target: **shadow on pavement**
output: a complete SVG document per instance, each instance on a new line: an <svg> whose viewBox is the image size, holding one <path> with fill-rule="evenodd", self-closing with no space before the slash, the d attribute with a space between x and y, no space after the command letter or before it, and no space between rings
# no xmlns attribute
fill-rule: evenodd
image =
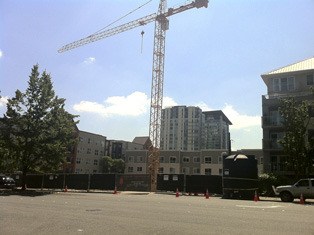
<svg viewBox="0 0 314 235"><path fill-rule="evenodd" d="M0 189L0 196L10 196L14 195L23 196L34 197L39 196L43 196L52 194L54 192L48 191L41 191L28 189L24 190L18 189L13 190L5 189Z"/></svg>
<svg viewBox="0 0 314 235"><path fill-rule="evenodd" d="M274 197L262 197L261 196L260 201L277 202L282 203L286 203L301 204L300 200L298 199L294 199L294 201L292 202L282 202L280 198ZM304 205L314 205L314 200L312 199L306 199L304 203Z"/></svg>

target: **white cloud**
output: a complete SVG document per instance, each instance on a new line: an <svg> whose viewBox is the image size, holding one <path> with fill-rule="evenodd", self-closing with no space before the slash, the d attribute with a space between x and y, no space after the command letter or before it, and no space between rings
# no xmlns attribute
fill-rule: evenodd
<svg viewBox="0 0 314 235"><path fill-rule="evenodd" d="M115 115L122 116L139 116L145 113L147 113L150 101L145 93L139 92L135 92L127 96L117 96L109 97L105 100L104 104L100 104L96 102L85 101L81 101L80 103L73 106L74 110L81 112L86 112L91 113L98 114L102 116L107 117Z"/></svg>
<svg viewBox="0 0 314 235"><path fill-rule="evenodd" d="M0 100L0 107L5 106L6 106L6 105L8 102L8 97L1 97Z"/></svg>
<svg viewBox="0 0 314 235"><path fill-rule="evenodd" d="M261 126L261 117L259 116L250 116L245 114L241 114L232 107L234 106L226 104L224 108L222 110L223 112L232 123L233 125L230 126L230 129L242 129L248 132L250 131L249 127L260 126Z"/></svg>
<svg viewBox="0 0 314 235"><path fill-rule="evenodd" d="M83 63L86 64L91 64L95 63L96 59L97 58L91 57L89 57L85 59Z"/></svg>
<svg viewBox="0 0 314 235"><path fill-rule="evenodd" d="M242 114L235 110L232 105L226 104L225 105L225 106L221 109L226 116L232 123L231 127L229 128L234 130L237 129L241 129L246 132L250 132L251 131L250 127L262 126L261 125L261 117L259 116L251 116L244 114ZM209 111L213 110L213 109L209 107L206 103L202 102L199 103L194 106L200 107L203 111Z"/></svg>
<svg viewBox="0 0 314 235"><path fill-rule="evenodd" d="M199 103L194 106L201 108L201 109L203 112L208 111L214 110L209 107L208 106L206 103L202 102Z"/></svg>
<svg viewBox="0 0 314 235"><path fill-rule="evenodd" d="M106 127L106 131L113 129L115 134L120 136L121 139L125 138L126 133L133 133L133 135L139 135L139 130L147 131L148 123L147 124L150 104L150 98L145 93L139 92L134 92L127 96L117 96L109 97L102 103L87 101L83 101L73 106L74 110L82 114L84 113L90 116L96 115L101 118L104 117L116 117L106 121L103 125L110 123L108 127ZM245 148L261 148L262 131L261 127L260 116L250 116L236 111L232 105L226 104L221 109L233 125L230 126L231 137L232 141L232 148L233 150ZM178 105L174 99L170 97L163 97L163 107L169 107ZM119 122L119 117L138 117L134 124L134 119L129 123L125 123L122 129L120 120ZM206 103L201 102L192 106L198 106L204 111L210 111L215 109L210 108ZM86 121L88 127L84 127L87 129L94 125L88 118Z"/></svg>
<svg viewBox="0 0 314 235"><path fill-rule="evenodd" d="M163 97L163 108L171 107L174 106L179 105L172 99L174 98L168 97Z"/></svg>
<svg viewBox="0 0 314 235"><path fill-rule="evenodd" d="M2 58L4 54L3 53L3 52L0 48L0 60Z"/></svg>
<svg viewBox="0 0 314 235"><path fill-rule="evenodd" d="M103 104L95 102L87 101L83 101L73 106L74 110L80 112L92 113L107 117L115 115L122 116L139 116L148 112L150 105L150 99L145 93L139 92L135 92L127 96L116 96L108 97ZM169 107L173 106L178 105L171 97L163 97L163 107Z"/></svg>
<svg viewBox="0 0 314 235"><path fill-rule="evenodd" d="M110 117L115 115L120 116L139 116L144 114L148 112L150 104L150 99L145 93L139 92L135 92L127 96L115 96L109 97L102 103L93 102L89 101L82 101L79 103L74 105L73 107L77 112L86 113L92 113L100 115L104 117ZM242 114L235 110L232 105L227 104L221 109L223 112L232 123L229 130L240 130L247 133L251 132L253 127L261 127L261 120L260 116L251 116L244 114ZM163 107L169 107L173 106L178 105L174 99L170 97L163 97ZM201 102L193 106L198 106L204 111L214 110L205 103Z"/></svg>

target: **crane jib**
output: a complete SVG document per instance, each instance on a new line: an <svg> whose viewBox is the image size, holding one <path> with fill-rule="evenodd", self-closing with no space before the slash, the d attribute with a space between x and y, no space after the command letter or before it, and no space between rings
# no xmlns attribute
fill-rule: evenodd
<svg viewBox="0 0 314 235"><path fill-rule="evenodd" d="M137 27L145 25L161 18L168 17L181 12L194 8L208 7L208 0L197 0L188 4L180 6L180 7L173 8L169 8L162 16L155 13L146 16L130 22L121 25L113 28L90 35L89 36L79 40L75 41L64 46L59 49L58 52L61 53L81 46L100 40L104 38L109 37L114 35L134 28Z"/></svg>

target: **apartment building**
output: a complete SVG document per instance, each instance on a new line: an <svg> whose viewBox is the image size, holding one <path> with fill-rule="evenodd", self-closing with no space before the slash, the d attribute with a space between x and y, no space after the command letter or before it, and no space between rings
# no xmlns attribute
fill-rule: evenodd
<svg viewBox="0 0 314 235"><path fill-rule="evenodd" d="M141 150L148 149L148 148L151 144L149 137L135 137L133 141L132 142L120 140L107 140L106 145L106 156L110 156L114 159L121 159L125 160L125 154L126 150Z"/></svg>
<svg viewBox="0 0 314 235"><path fill-rule="evenodd" d="M159 160L159 174L182 174L193 175L197 174L202 175L222 175L222 156L227 152L226 148L225 150L218 149L216 150L189 151L161 150ZM142 151L126 151L126 166L125 173L130 174L148 174L148 153L147 149Z"/></svg>
<svg viewBox="0 0 314 235"><path fill-rule="evenodd" d="M233 125L221 110L204 112L198 107L188 106L175 106L173 107L162 109L161 134L160 150L165 150L198 151L205 149L230 149L230 140L229 125Z"/></svg>
<svg viewBox="0 0 314 235"><path fill-rule="evenodd" d="M126 150L125 163L125 173L128 174L147 174L148 172L148 150Z"/></svg>
<svg viewBox="0 0 314 235"><path fill-rule="evenodd" d="M199 107L175 106L174 107L166 108L162 110L162 114L160 140L160 149L165 150L200 150L202 143L202 125L203 117L202 111Z"/></svg>
<svg viewBox="0 0 314 235"><path fill-rule="evenodd" d="M264 82L267 87L267 95L262 95L262 114L263 142L264 172L274 172L280 174L289 174L284 164L285 158L282 147L278 141L283 138L284 132L281 121L282 120L279 111L280 99L284 98L293 97L299 102L305 101L314 102L312 93L311 92L311 87L314 87L314 57L313 57L272 71L261 75ZM308 129L308 137L314 136L313 111L312 114L311 122Z"/></svg>
<svg viewBox="0 0 314 235"><path fill-rule="evenodd" d="M230 138L229 125L233 125L230 121L221 110L217 110L215 111L209 111L203 112L204 116L203 133L203 140L204 140L203 144L202 149L229 149L231 148L230 143Z"/></svg>
<svg viewBox="0 0 314 235"><path fill-rule="evenodd" d="M101 173L100 162L101 158L105 155L105 149L106 137L101 135L91 133L83 131L79 131L79 135L78 139L75 165L75 173L85 174L96 173Z"/></svg>

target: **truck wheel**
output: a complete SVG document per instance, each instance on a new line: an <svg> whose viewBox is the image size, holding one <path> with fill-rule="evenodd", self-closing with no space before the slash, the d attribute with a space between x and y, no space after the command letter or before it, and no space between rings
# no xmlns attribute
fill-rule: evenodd
<svg viewBox="0 0 314 235"><path fill-rule="evenodd" d="M280 196L281 200L284 202L293 202L294 199L291 193L286 191L285 191L281 193Z"/></svg>

